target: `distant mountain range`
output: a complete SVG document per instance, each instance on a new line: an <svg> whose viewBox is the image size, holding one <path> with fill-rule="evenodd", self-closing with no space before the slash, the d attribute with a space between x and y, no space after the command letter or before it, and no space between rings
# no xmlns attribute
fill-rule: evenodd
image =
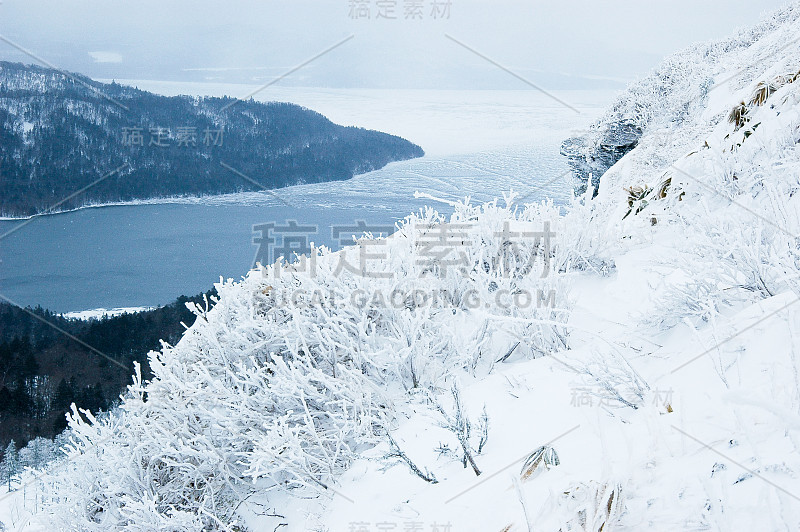
<svg viewBox="0 0 800 532"><path fill-rule="evenodd" d="M18 63L0 62L0 215L21 216L74 208L87 204L182 195L203 195L276 188L298 184L348 179L357 174L381 168L392 161L405 160L425 155L421 147L399 137L366 129L336 125L320 114L290 103L263 103L226 98L166 97L114 83L100 83L81 75Z"/></svg>

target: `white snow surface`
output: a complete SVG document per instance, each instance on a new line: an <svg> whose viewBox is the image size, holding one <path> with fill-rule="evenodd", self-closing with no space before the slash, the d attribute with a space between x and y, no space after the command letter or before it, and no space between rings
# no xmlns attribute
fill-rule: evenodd
<svg viewBox="0 0 800 532"><path fill-rule="evenodd" d="M154 309L156 307L118 307L120 308L104 309L106 308L91 309L64 313L62 317L73 319L85 320L94 319L101 319L105 317L112 317L124 314L131 314Z"/></svg>
<svg viewBox="0 0 800 532"><path fill-rule="evenodd" d="M549 204L515 205L511 196L483 206L458 205L449 221L430 211L410 217L396 235L316 257L316 271L270 267L218 285L220 299L210 311L198 308L199 319L178 344L151 354L152 383L136 379L118 412L100 422L77 412L72 422L73 444L36 484L43 494L35 505L18 491L0 502L0 520L12 530L370 530L469 531L800 530L800 281L800 79L785 81L800 71L800 4L794 4L737 39L750 39L709 56L703 44L692 59L717 82L689 107L690 117L673 121L675 94L663 95L662 116L654 112L640 144L604 176L596 199L577 198L566 211ZM457 249L464 270L425 260L426 243L445 223L463 224ZM437 305L385 304L392 293L445 290L450 298ZM747 104L746 121L739 129L727 119L732 108L748 101L762 81L776 87L763 105ZM503 231L542 231L547 221L554 234L546 261L543 242L504 243ZM393 277L364 277L337 266L382 249L367 269ZM497 295L552 293L554 305L510 305ZM523 464L542 445L559 456L525 476ZM670 177L663 199L653 192L629 206L627 186L658 188ZM463 441L481 474L464 464L459 432L469 420L471 432ZM689 76L676 85L691 94L706 78ZM392 441L419 470L419 476L393 452ZM488 419L488 439L481 448L482 419Z"/></svg>

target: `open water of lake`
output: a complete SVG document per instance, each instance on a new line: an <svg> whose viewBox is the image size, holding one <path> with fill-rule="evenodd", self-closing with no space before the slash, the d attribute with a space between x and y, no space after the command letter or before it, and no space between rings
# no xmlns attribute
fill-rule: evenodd
<svg viewBox="0 0 800 532"><path fill-rule="evenodd" d="M558 92L558 97L580 110L580 114L535 91L416 91L271 89L260 99L296 102L324 114L337 123L367 127L399 135L421 145L428 153L424 158L396 163L348 181L296 186L274 191L282 200L266 193L249 193L196 199L91 208L37 218L0 241L0 293L21 305L39 305L58 312L103 308L153 306L167 303L182 294L192 295L210 288L221 277L238 279L252 267L256 254L254 225L270 223L285 227L292 220L315 231L302 233L311 241L338 249L340 241L332 238L331 226L353 226L360 220L369 225L391 225L424 205L433 205L443 212L451 211L447 205L413 197L416 191L454 201L469 196L473 202L488 201L511 189L534 202L548 197L557 202L568 202L572 187L564 158L559 155L559 143L573 132L586 127L612 98L611 92ZM190 85L138 81L136 86L164 94L247 94L248 86ZM0 221L0 235L21 223L16 219Z"/></svg>

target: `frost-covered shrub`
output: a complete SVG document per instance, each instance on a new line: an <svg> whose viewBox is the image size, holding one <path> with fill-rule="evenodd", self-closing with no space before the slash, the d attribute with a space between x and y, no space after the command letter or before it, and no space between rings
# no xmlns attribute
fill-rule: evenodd
<svg viewBox="0 0 800 532"><path fill-rule="evenodd" d="M594 353L586 363L575 369L579 374L583 376L589 385L590 394L600 398L600 404L617 407L622 406L637 409L644 405L646 396L650 390L650 386L636 371L626 358L614 348L603 353Z"/></svg>
<svg viewBox="0 0 800 532"><path fill-rule="evenodd" d="M87 412L74 411L70 419L71 437L66 465L49 475L47 517L63 528L89 530L169 530L230 529L236 522L235 507L255 489L262 493L278 489L302 493L326 489L362 450L382 440L395 425L397 406L419 391L434 396L449 388L454 376L466 372L477 377L488 374L502 354L493 351L491 339L498 336L519 338L529 356L565 348L569 277L557 272L578 257L593 256L595 243L570 240L578 214L565 220L551 203L521 207L509 202L504 206L458 204L448 219L430 209L407 218L393 236L385 239L364 238L337 254L322 248L293 264L277 263L252 272L242 281L217 284L219 299L212 309L196 306L197 320L177 345L149 354L153 380L145 383L138 374L116 413L99 420ZM464 431L465 452L471 453L475 444ZM353 268L366 253L372 258L367 265ZM441 255L442 238L453 253ZM463 425L464 411L454 423Z"/></svg>
<svg viewBox="0 0 800 532"><path fill-rule="evenodd" d="M705 147L678 160L669 170L672 189L666 199L653 202L637 216L654 216L660 212L670 212L670 222L682 235L681 243L668 262L672 267L683 274L681 280L668 286L654 306L654 312L645 318L646 324L666 328L688 319L695 324L705 321L725 307L744 301L753 301L791 290L800 295L800 200L798 178L800 167L797 141L800 137L800 84L792 83L782 87L768 97L769 105L757 106L750 116L751 124L759 126L746 135L724 119L705 143Z"/></svg>

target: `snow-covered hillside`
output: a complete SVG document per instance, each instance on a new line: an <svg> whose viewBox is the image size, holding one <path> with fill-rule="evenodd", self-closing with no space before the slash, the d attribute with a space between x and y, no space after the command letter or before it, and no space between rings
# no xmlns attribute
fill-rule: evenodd
<svg viewBox="0 0 800 532"><path fill-rule="evenodd" d="M596 199L591 187L566 210L547 204L517 205L511 195L486 206L457 205L449 220L430 210L411 217L390 239L365 238L344 252L320 254L292 266L271 266L218 286L220 298L177 343L151 355L154 381L134 383L117 413L99 421L75 413L68 457L52 464L41 480L3 500L0 520L14 530L242 530L419 531L800 530L800 151L800 4L794 4L725 48L704 45L666 62L662 84L654 83L638 144L603 176ZM621 98L635 109L642 84ZM706 76L668 67L691 62Z"/></svg>
<svg viewBox="0 0 800 532"><path fill-rule="evenodd" d="M564 142L563 153L568 156L575 173L584 181L592 174L595 187L605 171L633 148L637 147L637 153L628 159L637 161L637 172L649 178L661 173L679 157L691 150L698 139L705 135L728 113L737 93L749 97L754 84L800 69L800 59L796 52L798 8L794 4L749 28L741 30L727 39L694 45L669 57L649 75L631 85L588 130Z"/></svg>

